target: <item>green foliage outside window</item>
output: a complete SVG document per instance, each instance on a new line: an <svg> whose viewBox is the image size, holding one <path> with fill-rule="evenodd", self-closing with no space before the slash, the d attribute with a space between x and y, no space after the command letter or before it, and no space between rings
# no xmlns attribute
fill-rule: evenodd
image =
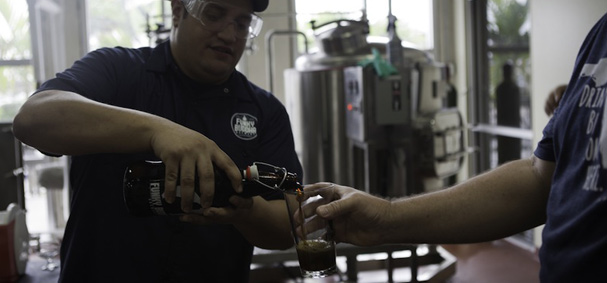
<svg viewBox="0 0 607 283"><path fill-rule="evenodd" d="M488 2L488 33L489 40L488 44L491 51L490 56L490 89L493 91L502 80L502 67L506 62L510 61L514 64L517 83L525 90L531 79L530 74L529 39L528 2L517 0L492 0ZM528 92L522 91L523 96L528 94Z"/></svg>
<svg viewBox="0 0 607 283"><path fill-rule="evenodd" d="M7 122L12 121L20 106L35 89L35 83L33 67L31 65L31 58L32 54L30 37L27 5L26 1L0 1L0 122Z"/></svg>
<svg viewBox="0 0 607 283"><path fill-rule="evenodd" d="M162 24L169 25L167 18L162 17L162 7L164 6L166 15L170 16L170 2L161 0L145 1L119 0L109 0L97 1L87 0L87 13L89 40L89 49L92 50L104 47L113 47L118 46L135 48L152 45L146 31L148 27L153 30L157 29L157 24Z"/></svg>

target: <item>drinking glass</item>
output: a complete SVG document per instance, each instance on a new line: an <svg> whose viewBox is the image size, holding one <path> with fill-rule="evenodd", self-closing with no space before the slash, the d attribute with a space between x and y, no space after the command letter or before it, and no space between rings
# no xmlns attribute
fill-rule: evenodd
<svg viewBox="0 0 607 283"><path fill-rule="evenodd" d="M49 236L40 239L39 254L40 257L46 260L45 264L41 268L42 270L47 271L53 271L59 267L59 263L54 260L58 256L60 249L61 242L57 238L52 235L47 235Z"/></svg>
<svg viewBox="0 0 607 283"><path fill-rule="evenodd" d="M315 207L322 203L322 196L311 196L300 190L295 192L285 192L285 198L290 218L291 227L292 233L296 248L301 272L304 278L317 278L326 277L337 273L335 244L333 237L331 222L318 217L315 213Z"/></svg>

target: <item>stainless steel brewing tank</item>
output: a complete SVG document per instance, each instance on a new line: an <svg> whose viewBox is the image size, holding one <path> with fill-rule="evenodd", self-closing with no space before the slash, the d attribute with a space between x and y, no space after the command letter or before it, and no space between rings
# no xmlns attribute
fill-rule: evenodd
<svg viewBox="0 0 607 283"><path fill-rule="evenodd" d="M372 57L371 47L366 40L369 30L368 24L363 21L338 20L318 26L314 26L315 36L319 51L315 53L302 55L295 61L295 68L284 71L285 83L285 103L291 119L294 134L296 149L304 169L304 183L326 181L349 185L349 172L348 141L345 131L345 105L343 79L343 69L348 66L352 66L365 59Z"/></svg>
<svg viewBox="0 0 607 283"><path fill-rule="evenodd" d="M344 68L357 65L361 62L373 58L372 49L376 49L382 54L386 53L387 37L385 42L368 42L369 24L364 21L338 20L315 27L315 36L319 51L311 54L305 54L297 58L294 69L285 70L285 102L292 124L297 152L304 169L304 183L324 181L353 185L350 170L351 155L346 130L344 87ZM425 52L409 48L403 48L405 62L410 64L431 60Z"/></svg>
<svg viewBox="0 0 607 283"><path fill-rule="evenodd" d="M297 152L304 168L304 183L323 181L333 182L343 184L349 184L349 172L348 141L345 131L345 107L343 75L343 67L352 66L365 59L372 58L370 48L366 48L358 53L345 56L330 56L320 53L301 56L296 60L296 68L285 71L286 105L291 119Z"/></svg>

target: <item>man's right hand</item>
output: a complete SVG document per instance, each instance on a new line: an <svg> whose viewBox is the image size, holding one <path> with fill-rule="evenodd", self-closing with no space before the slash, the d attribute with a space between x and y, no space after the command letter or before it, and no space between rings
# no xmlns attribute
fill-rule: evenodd
<svg viewBox="0 0 607 283"><path fill-rule="evenodd" d="M310 185L306 185L304 189L307 194L316 195L321 195L324 202L329 201L329 203L317 207L316 212L319 217L333 220L334 238L336 242L347 242L355 245L366 246L376 245L384 243L381 237L383 233L377 231L384 231L388 228L391 202L387 200L372 196L362 191L349 187L330 184L332 183L318 183ZM315 204L308 204L309 207L315 207ZM313 213L306 211L306 216Z"/></svg>
<svg viewBox="0 0 607 283"><path fill-rule="evenodd" d="M200 189L201 204L203 209L211 208L215 189L213 164L226 173L236 191L241 193L242 189L241 181L242 176L238 168L229 156L218 147L216 143L199 133L166 120L166 124L161 123L153 133L150 139L151 146L154 152L165 164L165 189L164 196L167 201L171 203L176 199L176 185L178 180L181 188L181 207L184 212L190 212L194 198L195 182L198 175L198 185Z"/></svg>
<svg viewBox="0 0 607 283"><path fill-rule="evenodd" d="M46 90L33 95L26 101L13 121L13 132L19 140L42 151L58 155L77 155L107 153L136 153L153 151L166 165L166 201L174 201L176 189L175 185L178 179L182 188L182 209L187 211L191 210L194 195L195 175L199 175L199 183L203 208L210 208L214 191L214 183L213 164L225 171L236 191L241 192L241 173L231 159L212 141L203 135L164 118L140 111L113 106L89 99L76 93L57 90Z"/></svg>

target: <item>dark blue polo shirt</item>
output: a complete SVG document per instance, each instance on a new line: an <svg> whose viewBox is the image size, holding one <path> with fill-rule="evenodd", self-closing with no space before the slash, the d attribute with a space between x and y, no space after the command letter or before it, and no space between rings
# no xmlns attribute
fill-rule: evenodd
<svg viewBox="0 0 607 283"><path fill-rule="evenodd" d="M70 181L73 191L70 217L68 221L61 253L62 261L61 282L247 282L253 247L232 225L209 225L205 226L182 223L171 217L138 218L129 215L123 201L122 182L126 164L133 160L154 158L153 154L101 154L71 157ZM295 152L289 120L284 107L274 96L251 83L240 73L235 70L228 81L220 85L202 85L185 76L174 63L167 41L155 48L128 49L124 48L105 48L89 53L70 68L43 84L38 91L53 89L72 91L99 102L142 111L164 117L201 133L215 142L241 169L257 160L284 167L302 177L302 169ZM268 199L282 198L280 194L273 194Z"/></svg>

